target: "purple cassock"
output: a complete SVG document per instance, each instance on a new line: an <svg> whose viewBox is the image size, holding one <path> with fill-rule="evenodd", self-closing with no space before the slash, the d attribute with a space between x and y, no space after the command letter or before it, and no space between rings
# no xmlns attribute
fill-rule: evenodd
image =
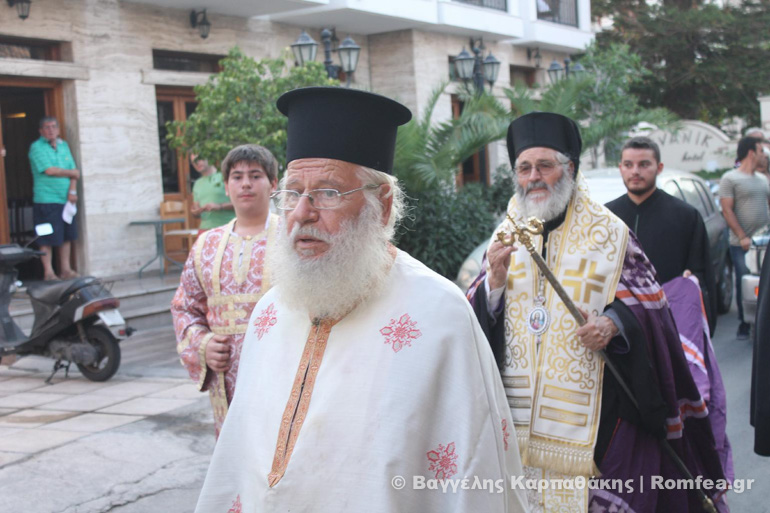
<svg viewBox="0 0 770 513"><path fill-rule="evenodd" d="M664 284L664 289L677 326L682 347L694 380L708 408L711 425L720 459L726 478L731 482L734 478L734 472L731 447L726 434L726 392L710 338L708 326L704 311L700 286L692 275L690 278L676 278Z"/></svg>
<svg viewBox="0 0 770 513"><path fill-rule="evenodd" d="M719 449L727 447L726 463L730 463L729 448L723 435L719 447L712 429L712 421L720 423L718 414L710 420L706 401L692 375L666 295L656 280L654 269L631 232L615 299L607 308L613 310L623 322L626 342L613 340L608 347L607 355L618 369L640 406L637 411L606 367L605 367L599 433L594 459L605 482L620 480L630 486L591 490L589 509L591 513L617 512L632 513L693 513L703 511L699 498L693 491L679 487L653 486L653 478L659 477L665 481L685 478L659 444L664 436L692 475L716 484L725 484L726 475L732 476L732 468L725 472ZM467 293L496 357L505 349L504 323L493 321L487 306L483 283L486 274L483 270ZM722 513L729 511L724 498L725 489L712 489L703 489ZM707 397L712 401L721 401L724 413L724 395L719 400L718 386L711 386ZM626 351L612 351L617 346L629 346ZM698 327L704 329L699 310ZM724 419L719 430L724 434ZM486 259L481 269L486 269Z"/></svg>

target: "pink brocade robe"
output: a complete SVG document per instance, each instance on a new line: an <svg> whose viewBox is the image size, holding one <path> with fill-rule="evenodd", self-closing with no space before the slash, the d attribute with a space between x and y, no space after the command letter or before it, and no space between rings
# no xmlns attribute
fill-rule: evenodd
<svg viewBox="0 0 770 513"><path fill-rule="evenodd" d="M183 364L201 391L209 391L214 415L216 435L218 436L233 397L242 345L251 312L256 303L270 287L268 270L266 266L266 251L273 246L278 225L278 217L271 214L265 231L253 237L241 237L231 231L235 220L223 226L207 231L199 237L190 253L181 276L180 285L172 302L171 309L177 341L177 349ZM208 341L216 334L232 336L230 369L223 373L215 373L205 364L205 352Z"/></svg>

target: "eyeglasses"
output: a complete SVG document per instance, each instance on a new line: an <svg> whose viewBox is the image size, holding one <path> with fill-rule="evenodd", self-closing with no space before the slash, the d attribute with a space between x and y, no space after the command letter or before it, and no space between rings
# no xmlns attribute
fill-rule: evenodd
<svg viewBox="0 0 770 513"><path fill-rule="evenodd" d="M537 169L541 176L545 176L549 175L554 172L556 168L560 166L557 162L551 161L542 161L535 164L534 169ZM527 176L531 174L533 167L530 163L519 164L515 169L516 175Z"/></svg>
<svg viewBox="0 0 770 513"><path fill-rule="evenodd" d="M362 187L342 193L335 189L316 189L303 194L293 190L278 190L270 196L276 203L276 207L280 210L289 211L295 209L299 202L301 197L308 197L311 205L317 209L334 209L339 207L342 202L342 197L365 189L375 189L380 186L376 184L369 184Z"/></svg>

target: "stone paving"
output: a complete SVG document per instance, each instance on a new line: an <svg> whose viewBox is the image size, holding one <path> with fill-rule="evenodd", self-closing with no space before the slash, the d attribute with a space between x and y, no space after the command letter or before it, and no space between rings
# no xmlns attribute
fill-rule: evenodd
<svg viewBox="0 0 770 513"><path fill-rule="evenodd" d="M44 383L51 361L31 356L12 366L0 365L0 511L33 513L150 512L184 512L193 510L214 445L213 426L207 394L200 394L189 379L178 377L132 377L119 374L104 383L90 382L74 371L66 380L61 370L50 386Z"/></svg>

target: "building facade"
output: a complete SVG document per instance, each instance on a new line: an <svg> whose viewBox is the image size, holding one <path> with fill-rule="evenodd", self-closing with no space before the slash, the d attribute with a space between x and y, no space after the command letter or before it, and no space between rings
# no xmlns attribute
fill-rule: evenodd
<svg viewBox="0 0 770 513"><path fill-rule="evenodd" d="M322 28L334 28L339 40L350 35L362 49L352 84L398 99L418 113L424 108L436 86L449 78L451 59L469 44L469 38L483 38L484 46L503 64L494 89L500 93L516 79L532 85L545 82L548 64L582 50L592 41L589 0L259 0L232 0L205 5L199 0L33 0L28 18L21 20L15 7L0 5L0 142L8 150L0 171L0 242L23 241L31 229L31 177L26 154L30 143L38 137L37 124L42 115L56 115L80 170L78 216L81 232L76 248L79 271L104 276L134 272L155 253L155 237L151 227L128 225L133 220L158 218L161 201L189 198L193 178L186 155L170 150L165 143L165 121L185 118L195 109L194 85L204 83L217 68L217 60L236 45L253 58L283 57L292 62L288 49L304 29L319 43ZM507 162L504 143L490 145L482 162L487 178L499 163ZM450 85L434 113L436 121L452 117L458 108ZM191 11L206 8L211 31L205 40L191 24ZM465 179L479 179L472 171Z"/></svg>

